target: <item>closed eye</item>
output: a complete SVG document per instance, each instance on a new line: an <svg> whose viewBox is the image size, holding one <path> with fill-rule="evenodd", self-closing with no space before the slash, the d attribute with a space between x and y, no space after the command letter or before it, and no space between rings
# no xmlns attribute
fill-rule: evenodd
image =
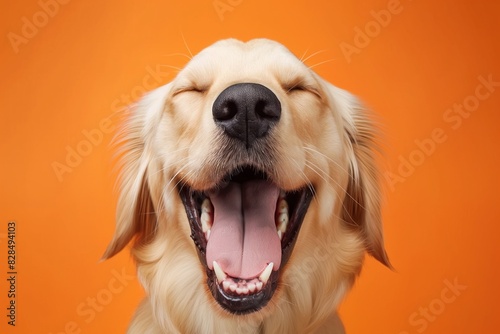
<svg viewBox="0 0 500 334"><path fill-rule="evenodd" d="M287 89L287 93L298 91L305 91L306 89L303 85L299 84L296 84L292 86Z"/></svg>
<svg viewBox="0 0 500 334"><path fill-rule="evenodd" d="M318 89L313 86L302 81L297 81L290 84L286 84L282 85L283 88L287 94L300 93L304 92L307 93L311 93L319 97L321 97Z"/></svg>
<svg viewBox="0 0 500 334"><path fill-rule="evenodd" d="M195 85L192 86L180 87L174 91L173 96L175 96L182 93L189 93L187 92L196 93L201 93L201 94L205 93L208 89L208 87L194 86Z"/></svg>

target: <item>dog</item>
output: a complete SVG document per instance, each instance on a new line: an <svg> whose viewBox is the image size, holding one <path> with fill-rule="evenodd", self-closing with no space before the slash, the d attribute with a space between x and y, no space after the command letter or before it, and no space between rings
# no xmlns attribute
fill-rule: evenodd
<svg viewBox="0 0 500 334"><path fill-rule="evenodd" d="M380 209L380 192L376 160L378 135L371 115L353 95L325 81L282 45L268 39L256 39L245 42L230 39L216 42L193 57L171 82L147 94L132 108L118 136L122 164L115 234L104 255L105 259L112 257L132 241L131 252L137 264L138 277L147 294L129 325L129 333L345 333L336 308L359 275L366 252L389 268L390 263L384 247Z"/></svg>

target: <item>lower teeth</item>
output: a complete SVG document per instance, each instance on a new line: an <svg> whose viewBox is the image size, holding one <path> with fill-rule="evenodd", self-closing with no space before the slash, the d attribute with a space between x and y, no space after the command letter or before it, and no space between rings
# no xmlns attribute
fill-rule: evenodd
<svg viewBox="0 0 500 334"><path fill-rule="evenodd" d="M263 287L268 281L272 271L273 265L271 261L260 275L259 278L255 278L247 280L245 279L236 279L228 276L220 267L216 261L213 261L213 269L216 275L217 283L221 285L224 290L234 292L239 295L245 295L253 293L260 291Z"/></svg>
<svg viewBox="0 0 500 334"><path fill-rule="evenodd" d="M222 282L222 286L225 291L233 292L239 295L244 295L254 293L260 291L264 285L262 282L255 278L251 280L240 280L236 281L232 278L228 278Z"/></svg>

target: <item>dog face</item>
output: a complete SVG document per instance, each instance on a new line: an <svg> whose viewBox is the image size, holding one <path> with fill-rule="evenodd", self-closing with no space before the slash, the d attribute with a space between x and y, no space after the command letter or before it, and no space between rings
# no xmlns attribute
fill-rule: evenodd
<svg viewBox="0 0 500 334"><path fill-rule="evenodd" d="M156 321L165 329L181 325L170 323L171 319L188 318L193 308L222 315L223 321L234 321L234 315L240 315L245 319L267 319L278 307L283 317L292 317L296 314L311 314L310 319L325 317L332 311L354 280L366 251L383 263L389 265L383 246L380 219L379 195L374 157L374 133L369 119L354 97L324 81L279 43L258 39L245 43L234 40L220 41L202 51L191 60L172 82L150 93L134 108L120 133L123 163L116 233L104 256L113 256L131 240L135 240L132 250L139 266L139 276L149 295Z"/></svg>

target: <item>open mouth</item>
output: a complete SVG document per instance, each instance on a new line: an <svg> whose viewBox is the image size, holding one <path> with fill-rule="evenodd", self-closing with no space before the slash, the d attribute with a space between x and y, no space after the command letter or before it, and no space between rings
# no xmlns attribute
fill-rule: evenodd
<svg viewBox="0 0 500 334"><path fill-rule="evenodd" d="M206 269L208 287L216 301L225 309L234 314L245 314L259 310L269 302L277 287L280 273L291 254L296 239L313 195L309 186L293 191L283 191L263 172L246 165L228 174L215 189L200 191L191 188L185 184L179 187L179 193L184 204L191 229L191 236L197 248L200 260Z"/></svg>

